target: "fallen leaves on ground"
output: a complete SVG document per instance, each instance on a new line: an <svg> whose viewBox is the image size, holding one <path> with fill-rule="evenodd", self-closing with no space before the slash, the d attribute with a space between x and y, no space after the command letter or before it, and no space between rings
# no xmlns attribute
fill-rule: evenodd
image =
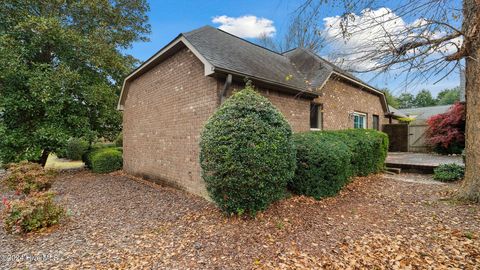
<svg viewBox="0 0 480 270"><path fill-rule="evenodd" d="M393 180L381 175L357 178L337 196L318 201L304 196L294 196L276 203L255 218L227 217L212 204L199 197L120 173L97 175L86 172L62 174L53 187L72 214L67 222L45 232L19 237L0 232L0 254L4 254L1 265L6 268L55 269L292 269L474 269L480 265L480 206L461 203L449 198L459 184L435 185L423 182ZM40 257L48 259L31 260Z"/></svg>

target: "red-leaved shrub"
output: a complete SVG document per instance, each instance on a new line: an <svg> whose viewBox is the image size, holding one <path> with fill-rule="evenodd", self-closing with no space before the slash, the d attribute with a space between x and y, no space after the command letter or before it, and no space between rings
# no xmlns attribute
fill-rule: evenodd
<svg viewBox="0 0 480 270"><path fill-rule="evenodd" d="M9 201L5 198L3 198L4 209L1 216L3 220L5 230L10 233L19 234L34 231L54 225L60 222L60 220L64 217L66 212L63 206L56 203L54 199L55 194L50 192L36 192L31 194L23 199L18 199Z"/></svg>
<svg viewBox="0 0 480 270"><path fill-rule="evenodd" d="M445 113L432 116L432 117L427 120L428 128L426 133L427 143L434 148L436 152L449 154L454 153L461 153L465 146L465 124L466 120L465 109L465 104L457 102Z"/></svg>
<svg viewBox="0 0 480 270"><path fill-rule="evenodd" d="M51 187L53 180L56 175L56 171L49 169L44 169L40 164L23 161L22 162L9 164L7 167L9 173L4 181L11 189L15 190L18 194L22 193L26 195L32 192L42 191L46 191Z"/></svg>

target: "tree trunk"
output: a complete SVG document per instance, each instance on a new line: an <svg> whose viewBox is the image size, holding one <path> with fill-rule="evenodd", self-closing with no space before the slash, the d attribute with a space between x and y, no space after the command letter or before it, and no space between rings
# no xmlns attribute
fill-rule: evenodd
<svg viewBox="0 0 480 270"><path fill-rule="evenodd" d="M42 155L39 160L38 163L43 167L45 167L48 157L50 153L50 151L48 150L43 150Z"/></svg>
<svg viewBox="0 0 480 270"><path fill-rule="evenodd" d="M466 158L466 166L465 177L463 185L459 192L459 198L473 201L480 202L480 39L478 36L480 25L480 0L464 0L463 8L464 18L463 28L466 33L470 32L471 28L476 29L473 31L474 35L470 40L468 48L468 56L465 61L466 65L465 71L466 83L466 146L465 150Z"/></svg>

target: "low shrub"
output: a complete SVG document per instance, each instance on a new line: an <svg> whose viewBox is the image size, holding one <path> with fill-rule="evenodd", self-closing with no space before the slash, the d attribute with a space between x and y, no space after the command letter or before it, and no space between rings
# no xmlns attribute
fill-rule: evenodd
<svg viewBox="0 0 480 270"><path fill-rule="evenodd" d="M123 134L121 131L116 138L115 141L116 142L114 142L117 147L123 147Z"/></svg>
<svg viewBox="0 0 480 270"><path fill-rule="evenodd" d="M72 138L67 142L65 150L66 158L70 159L71 160L81 160L84 153L88 150L89 144L88 142L80 138Z"/></svg>
<svg viewBox="0 0 480 270"><path fill-rule="evenodd" d="M294 176L295 168L295 151L292 139L292 131L290 126L283 116L271 103L268 99L255 92L251 86L247 85L245 89L236 93L225 102L210 118L206 124L201 136L200 149L200 160L202 171L202 176L206 183L207 189L211 197L223 211L232 214L246 214L253 215L258 211L264 210L273 202L284 197L288 181Z"/></svg>
<svg viewBox="0 0 480 270"><path fill-rule="evenodd" d="M114 149L123 153L123 148L121 147L117 147L113 144L108 144L99 143L92 145L82 156L82 160L87 168L92 169L92 157L97 153L105 149Z"/></svg>
<svg viewBox="0 0 480 270"><path fill-rule="evenodd" d="M297 151L297 167L294 178L289 182L288 186L291 191L297 194L311 196L317 199L334 195L338 193L343 186L347 183L349 178L352 174L352 164L351 166L352 153L347 145L342 142L342 138L327 135L323 133L300 133L294 135L294 140Z"/></svg>
<svg viewBox="0 0 480 270"><path fill-rule="evenodd" d="M32 192L43 191L47 190L51 187L53 180L56 175L56 170L45 170L40 164L23 161L23 162L11 164L7 165L8 174L5 181L9 188L13 189L18 193L30 194Z"/></svg>
<svg viewBox="0 0 480 270"><path fill-rule="evenodd" d="M449 182L459 180L463 178L464 176L464 172L465 168L463 166L453 163L449 164L443 164L434 169L434 179L437 180L444 182Z"/></svg>
<svg viewBox="0 0 480 270"><path fill-rule="evenodd" d="M25 233L37 230L57 224L65 214L65 209L54 202L54 193L48 192L42 193L34 193L27 197L21 200L17 200L9 201L3 198L4 209L2 216L5 230L10 233Z"/></svg>
<svg viewBox="0 0 480 270"><path fill-rule="evenodd" d="M116 148L103 148L99 149L92 153L90 158L92 171L98 173L107 173L115 171L121 169L123 165L123 161L122 152Z"/></svg>

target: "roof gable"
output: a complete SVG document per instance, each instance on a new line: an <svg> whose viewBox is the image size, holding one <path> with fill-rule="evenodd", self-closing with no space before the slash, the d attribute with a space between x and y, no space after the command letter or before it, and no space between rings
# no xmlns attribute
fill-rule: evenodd
<svg viewBox="0 0 480 270"><path fill-rule="evenodd" d="M231 71L242 75L279 83L291 88L302 91L307 90L307 85L304 77L292 64L288 58L281 54L272 51L220 30L209 26L208 26L183 34L183 35L217 70Z"/></svg>

